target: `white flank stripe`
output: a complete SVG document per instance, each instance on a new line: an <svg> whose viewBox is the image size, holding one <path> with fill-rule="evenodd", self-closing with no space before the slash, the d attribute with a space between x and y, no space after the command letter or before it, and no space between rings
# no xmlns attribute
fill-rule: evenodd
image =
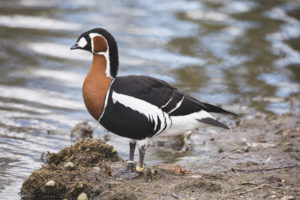
<svg viewBox="0 0 300 200"><path fill-rule="evenodd" d="M170 112L169 110L169 114L173 112L178 108L180 107L184 99L184 95L182 98Z"/></svg>
<svg viewBox="0 0 300 200"><path fill-rule="evenodd" d="M114 91L113 90L112 97L114 103L118 102L126 107L127 107L142 114L147 117L149 121L154 122L155 126L154 130L156 129L158 124L158 119L156 118L159 118L161 125L160 130L156 133L160 133L163 130L166 125L167 127L171 125L171 121L168 115L159 108L158 107L147 102L143 100L130 96L118 93ZM165 121L166 118L166 123Z"/></svg>

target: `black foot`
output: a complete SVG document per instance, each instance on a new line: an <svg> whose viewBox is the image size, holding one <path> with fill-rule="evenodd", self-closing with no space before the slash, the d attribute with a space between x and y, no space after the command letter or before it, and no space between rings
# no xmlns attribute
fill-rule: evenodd
<svg viewBox="0 0 300 200"><path fill-rule="evenodd" d="M132 162L134 161L129 161L128 160L127 165L125 170L129 172L134 172L136 167L136 163Z"/></svg>
<svg viewBox="0 0 300 200"><path fill-rule="evenodd" d="M140 172L136 171L136 163L132 162L128 162L126 168L126 169L118 171L114 173L113 174L114 178L115 177L126 179L132 179L137 178L142 175L143 175L143 172Z"/></svg>

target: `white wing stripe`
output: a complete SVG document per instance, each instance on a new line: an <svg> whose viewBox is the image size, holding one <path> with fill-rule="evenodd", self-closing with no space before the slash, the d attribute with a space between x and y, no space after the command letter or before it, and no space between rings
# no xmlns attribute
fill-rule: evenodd
<svg viewBox="0 0 300 200"><path fill-rule="evenodd" d="M173 112L178 109L181 105L184 99L184 95L182 98L171 111L168 112L169 114Z"/></svg>
<svg viewBox="0 0 300 200"><path fill-rule="evenodd" d="M171 97L165 104L161 106L161 109L167 106L173 98L172 95Z"/></svg>

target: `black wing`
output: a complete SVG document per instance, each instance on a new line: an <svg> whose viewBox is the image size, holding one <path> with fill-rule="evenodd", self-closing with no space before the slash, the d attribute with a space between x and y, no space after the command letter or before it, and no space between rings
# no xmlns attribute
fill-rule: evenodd
<svg viewBox="0 0 300 200"><path fill-rule="evenodd" d="M145 76L121 76L123 77L118 77L114 80L114 84L113 90L119 93L125 94L148 102L160 108L165 112L169 113L170 116L175 116L186 115L203 110L209 112L227 114L235 116L237 115L233 113L207 103L203 103L188 95L184 94L180 92L175 88L171 86L167 83L161 80Z"/></svg>

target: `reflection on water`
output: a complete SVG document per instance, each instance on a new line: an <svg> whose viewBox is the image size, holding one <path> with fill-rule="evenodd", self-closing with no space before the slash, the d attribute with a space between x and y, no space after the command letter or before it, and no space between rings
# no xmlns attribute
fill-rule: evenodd
<svg viewBox="0 0 300 200"><path fill-rule="evenodd" d="M69 48L80 33L94 27L106 27L116 38L119 45L121 69L120 74L148 74L167 81L201 100L222 105L238 113L269 112L280 114L300 111L298 104L291 100L293 96L299 96L300 86L300 5L298 0L283 1L250 0L246 1L238 0L208 0L196 1L174 0L160 1L156 0L146 1L123 0L115 1L80 0L63 2L58 0L49 1L27 0L0 0L0 41L1 45L0 58L1 71L0 80L0 197L7 195L13 199L18 199L18 191L23 180L33 170L40 166L39 155L44 151L57 151L66 145L71 144L68 131L78 122L91 119L83 105L81 94L81 84L91 62L91 55L84 52L70 52ZM188 155L167 156L165 151L149 150L148 162L178 161L194 154L208 155L211 149L204 148ZM115 145L123 157L128 153L126 140L113 136L111 143ZM97 127L97 137L104 133L103 129ZM247 107L246 111L238 108ZM98 125L93 122L93 127Z"/></svg>

